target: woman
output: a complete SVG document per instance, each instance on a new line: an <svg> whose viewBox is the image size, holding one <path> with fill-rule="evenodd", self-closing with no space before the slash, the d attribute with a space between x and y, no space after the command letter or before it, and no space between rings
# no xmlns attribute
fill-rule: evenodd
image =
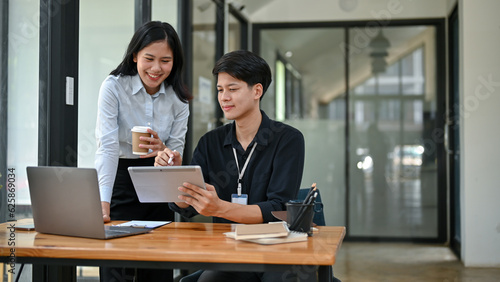
<svg viewBox="0 0 500 282"><path fill-rule="evenodd" d="M135 32L129 44L123 60L103 82L100 89L96 130L97 148L95 163L99 178L103 217L105 222L112 220L173 220L173 213L166 203L156 204L143 204L139 202L127 169L130 166L153 166L155 155L166 148L175 151L170 157L174 157L173 165L181 164L189 112L188 101L192 98L183 84L181 73L184 61L180 39L170 24L155 21L146 23ZM132 154L131 128L135 126L146 126L153 137L141 137L141 140L149 142L149 145L139 145L150 150L148 154L139 156ZM122 279L143 274L134 270L130 273L114 269L107 272L109 280L118 278ZM133 281L160 281L155 277L148 277ZM151 274L153 270L143 270L145 276ZM172 272L168 271L168 279L172 281ZM101 278L107 275L101 271Z"/></svg>

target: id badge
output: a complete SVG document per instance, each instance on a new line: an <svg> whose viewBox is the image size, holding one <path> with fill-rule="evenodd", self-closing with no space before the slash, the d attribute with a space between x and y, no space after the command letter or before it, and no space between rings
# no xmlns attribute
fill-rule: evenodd
<svg viewBox="0 0 500 282"><path fill-rule="evenodd" d="M232 203L239 203L237 204L247 205L248 197L248 195L246 194L241 194L240 196L237 194L232 194Z"/></svg>

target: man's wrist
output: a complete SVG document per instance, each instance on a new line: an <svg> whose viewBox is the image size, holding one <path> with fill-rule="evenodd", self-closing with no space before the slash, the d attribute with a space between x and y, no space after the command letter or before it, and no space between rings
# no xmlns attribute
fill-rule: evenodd
<svg viewBox="0 0 500 282"><path fill-rule="evenodd" d="M233 203L221 200L221 205L220 203L219 208L214 216L217 217L222 218L226 218L227 220L227 216L224 216L230 213L231 205L233 205Z"/></svg>

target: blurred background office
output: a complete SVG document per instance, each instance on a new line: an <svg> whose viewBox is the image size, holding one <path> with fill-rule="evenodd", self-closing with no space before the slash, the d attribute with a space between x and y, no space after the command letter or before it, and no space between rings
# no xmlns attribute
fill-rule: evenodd
<svg viewBox="0 0 500 282"><path fill-rule="evenodd" d="M190 160L192 152L202 134L226 122L217 104L215 82L211 74L214 62L226 52L239 49L252 50L265 58L272 68L273 82L262 102L262 107L270 117L290 124L303 132L306 140L306 162L302 186L307 187L316 182L321 191L327 225L347 226L346 242L414 242L446 246L465 267L500 267L500 193L496 160L500 159L500 134L497 110L500 103L500 58L497 53L500 48L500 2L495 0L231 0L0 0L0 52L0 172L1 184L5 185L7 169L15 169L17 219L31 216L25 169L27 165L52 165L94 167L95 139L94 135L98 92L101 82L121 60L125 48L136 27L149 19L170 22L181 36L187 61L185 79L194 95L184 159ZM0 222L7 221L7 190L0 189Z"/></svg>

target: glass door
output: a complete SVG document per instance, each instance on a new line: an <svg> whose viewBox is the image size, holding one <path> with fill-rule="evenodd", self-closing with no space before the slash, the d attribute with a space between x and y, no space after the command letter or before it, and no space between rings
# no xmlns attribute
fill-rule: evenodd
<svg viewBox="0 0 500 282"><path fill-rule="evenodd" d="M357 52L351 52L349 60L349 117L350 179L349 198L349 237L405 238L436 238L438 234L438 216L436 142L431 136L436 128L436 72L435 30L434 26L412 26L410 27L387 27L381 28L373 34L366 48L357 48ZM364 29L349 29L349 40L355 49L356 39L366 35Z"/></svg>
<svg viewBox="0 0 500 282"><path fill-rule="evenodd" d="M348 238L366 240L443 240L445 232L443 216L446 209L442 182L446 172L438 166L443 161L441 154L444 142L443 116L441 84L437 78L445 74L438 64L442 45L436 42L437 33L443 31L440 23L422 24L394 23L390 26L383 27L363 26L362 22L347 26L343 23L317 24L317 28L304 27L299 23L283 25L277 24L254 24L253 29L259 38L253 38L254 48L273 68L274 81L261 104L262 109L272 117L296 127L302 131L306 140L306 162L302 186L306 187L315 181L322 192L327 225L347 225Z"/></svg>

